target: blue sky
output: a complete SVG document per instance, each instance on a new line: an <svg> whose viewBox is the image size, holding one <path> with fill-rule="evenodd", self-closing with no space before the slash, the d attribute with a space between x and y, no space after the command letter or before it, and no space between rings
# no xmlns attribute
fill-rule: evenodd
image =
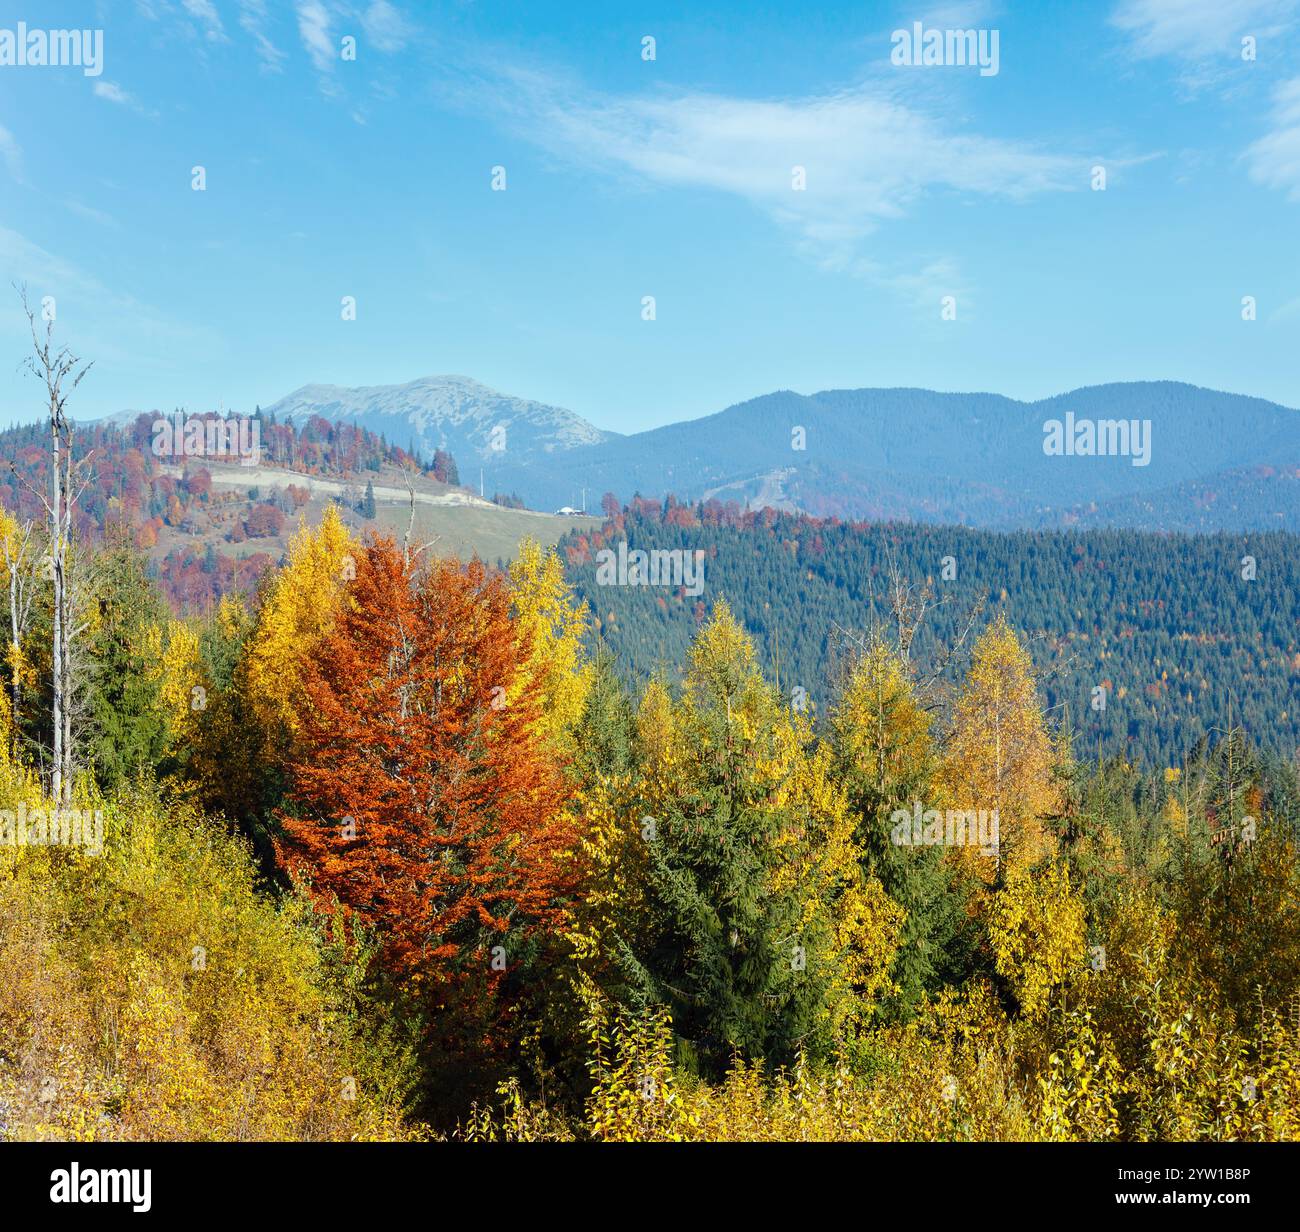
<svg viewBox="0 0 1300 1232"><path fill-rule="evenodd" d="M1172 378L1300 405L1300 0L1113 0L1109 3L841 4L657 4L283 0L114 0L113 4L0 1L0 28L102 28L104 68L0 66L0 375L0 422L28 421L40 411L35 383L20 376L24 325L8 283L56 297L59 336L96 365L72 405L84 417L125 409L251 410L311 381L363 386L459 372L510 393L566 406L604 427L628 432L710 412L770 390L910 385L1036 398L1103 381ZM921 20L924 28L997 30L1000 70L891 64L891 33ZM342 296L356 297L357 320L341 321ZM1257 320L1241 320L1242 296L1257 298ZM193 166L206 168L206 191L191 190ZM506 167L506 191L491 190L493 167ZM1108 172L1105 192L1089 188L1096 165ZM642 296L655 296L656 320L642 320ZM956 297L956 320L941 319L945 295ZM339 57L346 36L356 39L356 60ZM1255 39L1257 59L1242 60L1242 38ZM792 167L806 168L806 189L793 189Z"/></svg>

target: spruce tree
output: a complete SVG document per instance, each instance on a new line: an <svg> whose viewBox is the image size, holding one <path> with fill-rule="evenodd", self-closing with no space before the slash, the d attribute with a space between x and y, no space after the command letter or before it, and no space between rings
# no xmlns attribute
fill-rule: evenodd
<svg viewBox="0 0 1300 1232"><path fill-rule="evenodd" d="M976 933L965 908L972 882L955 863L945 860L943 846L904 846L893 842L894 812L901 810L911 815L918 801L924 811L941 804L936 782L938 768L929 715L916 698L907 662L879 636L872 637L848 673L831 721L838 769L856 825L865 871L878 877L888 895L907 912L900 949L891 974L896 987L882 1008L882 1016L889 1020L910 1019L925 994L965 978L975 961Z"/></svg>
<svg viewBox="0 0 1300 1232"><path fill-rule="evenodd" d="M754 647L722 603L692 648L682 701L673 707L661 685L651 685L638 716L638 751L642 766L650 890L657 925L626 941L624 964L643 1001L668 1005L685 1054L707 1072L718 1073L735 1052L774 1064L791 1064L801 1052L823 1057L848 1040L879 989L893 955L902 914L874 880L864 880L844 798L831 781L829 750L818 746L806 718L792 715L756 667Z"/></svg>
<svg viewBox="0 0 1300 1232"><path fill-rule="evenodd" d="M87 747L100 787L110 792L136 773L154 768L165 751L167 732L160 697L159 663L150 662L146 646L146 630L165 621L167 612L155 586L147 576L141 555L123 543L103 551L96 562L98 617L88 643L93 672L87 692L90 731Z"/></svg>

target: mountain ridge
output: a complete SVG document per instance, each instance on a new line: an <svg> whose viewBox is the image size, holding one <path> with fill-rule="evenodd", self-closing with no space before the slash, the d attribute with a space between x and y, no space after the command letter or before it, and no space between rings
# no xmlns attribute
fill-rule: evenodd
<svg viewBox="0 0 1300 1232"><path fill-rule="evenodd" d="M262 411L301 424L313 416L358 425L427 454L445 448L461 462L467 483L481 467L485 492L517 493L532 508L595 503L606 490L620 497L734 500L747 507L772 507L851 519L898 519L1000 528L1101 525L1154 529L1233 530L1300 526L1300 410L1260 398L1166 380L1105 383L1027 401L995 393L934 391L915 386L823 390L807 395L786 389L757 395L709 414L625 435L606 430L566 409L500 393L468 376L426 376L404 384L351 387L315 383L301 386ZM1054 420L1066 428L1112 422L1137 423L1150 456L1049 456L1043 449ZM1180 493L1199 493L1195 511L1177 508Z"/></svg>

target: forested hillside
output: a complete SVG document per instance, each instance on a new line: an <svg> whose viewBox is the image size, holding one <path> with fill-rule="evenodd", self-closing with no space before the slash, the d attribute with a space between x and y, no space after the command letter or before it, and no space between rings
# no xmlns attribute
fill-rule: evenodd
<svg viewBox="0 0 1300 1232"><path fill-rule="evenodd" d="M80 476L85 485L73 514L76 533L84 543L125 540L148 555L148 568L176 612L212 606L226 593L251 593L267 570L281 559L298 515L310 508L314 497L307 476L334 480L344 507L366 514L365 486L382 476L405 472L441 485L460 484L455 461L446 451L435 450L427 461L361 428L314 418L297 425L258 410L253 416L183 415L181 421L203 431L220 426L242 430L245 444L255 443L256 457L206 456L204 446L187 456L182 441L172 442L173 417L145 413L123 422L107 421L77 426L73 439L78 456L87 460ZM0 505L22 521L43 516L42 496L48 487L49 429L35 424L0 430ZM235 466L249 479L239 487L213 483L213 472ZM167 426L166 450L153 448L159 424ZM311 511L319 521L320 502ZM367 513L374 518L373 497Z"/></svg>
<svg viewBox="0 0 1300 1232"><path fill-rule="evenodd" d="M888 622L871 627L843 654L819 724L779 686L726 602L711 600L669 681L624 688L607 648L590 652L590 614L565 582L559 555L528 544L507 573L424 555L423 544L355 539L333 512L303 531L251 606L233 595L204 617L170 618L129 543L68 554L64 600L29 566L33 527L0 525L19 613L0 717L0 1137L13 1139L912 1140L1279 1140L1300 1136L1298 788L1294 762L1262 757L1241 727L1228 727L1174 766L1146 775L1120 757L1093 764L1045 708L1024 636L1000 616L976 621L955 688L938 688ZM50 624L63 609L71 638L51 661ZM65 691L52 705L47 685L63 663Z"/></svg>
<svg viewBox="0 0 1300 1232"><path fill-rule="evenodd" d="M916 526L852 526L710 503L603 500L604 526L576 525L560 551L526 539L505 567L439 553L410 517L399 536L348 524L351 503L373 522L376 485L304 517L254 590L174 611L146 555L153 503L219 524L234 512L207 471L183 471L185 503L137 442L96 435L97 458L63 411L79 362L33 327L34 364L49 397L50 455L20 436L0 530L6 646L0 692L0 1139L917 1140L1290 1140L1300 1135L1300 869L1295 721L1297 555L1292 536L1001 535ZM312 424L278 444L351 474L382 441Z"/></svg>
<svg viewBox="0 0 1300 1232"><path fill-rule="evenodd" d="M746 513L712 502L698 507L638 500L593 534L573 533L560 543L576 592L592 606L595 628L614 651L625 679L642 681L660 670L676 680L690 645L715 601L725 598L758 645L761 660L787 693L801 687L824 715L846 656L866 628L889 619L897 581L927 595L927 611L916 632L911 654L922 671L936 668L953 685L966 660L958 642L974 615L978 626L1000 613L1023 631L1053 720L1069 728L1080 754L1122 757L1149 767L1175 767L1198 742L1232 715L1261 747L1291 757L1300 746L1300 537L1286 533L1192 536L1123 531L993 533L950 527L846 524L772 512ZM622 542L635 549L704 552L702 593L692 598L678 587L597 585L597 553Z"/></svg>

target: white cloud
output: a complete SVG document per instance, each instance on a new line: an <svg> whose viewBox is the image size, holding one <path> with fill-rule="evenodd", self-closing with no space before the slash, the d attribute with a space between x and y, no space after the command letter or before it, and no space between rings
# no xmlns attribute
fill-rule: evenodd
<svg viewBox="0 0 1300 1232"><path fill-rule="evenodd" d="M940 0L921 16L923 27L943 29L961 29L976 28L993 19L996 7L990 0Z"/></svg>
<svg viewBox="0 0 1300 1232"><path fill-rule="evenodd" d="M342 93L334 72L339 56L338 28L364 38L365 44L384 54L403 50L413 32L413 26L392 0L295 0L290 11L299 39L316 71L322 75L321 89L330 96ZM214 0L135 0L142 14L153 21L170 20L192 37L196 30L213 43L231 43ZM273 39L271 31L279 9L265 0L238 0L238 25L250 37L263 72L280 72L288 58L286 50ZM96 91L103 97L119 102L127 100L114 91Z"/></svg>
<svg viewBox="0 0 1300 1232"><path fill-rule="evenodd" d="M117 105L124 106L143 115L150 116L156 116L157 112L149 110L132 94L116 83L99 79L92 87L95 96Z"/></svg>
<svg viewBox="0 0 1300 1232"><path fill-rule="evenodd" d="M860 278L882 288L922 314L938 314L940 297L953 294L967 308L974 297L955 255L932 252L908 262L867 241L874 231L910 214L928 194L947 193L1022 201L1043 193L1084 188L1094 158L1045 151L1028 143L957 131L950 122L903 101L879 84L803 98L766 100L698 93L618 98L591 93L537 71L513 69L468 87L461 101L478 108L497 109L511 128L553 155L598 173L669 188L703 189L728 194L764 214L789 234L798 253L824 270ZM804 169L806 188L795 189L795 167Z"/></svg>
<svg viewBox="0 0 1300 1232"><path fill-rule="evenodd" d="M277 46L266 32L268 17L265 0L240 0L240 26L254 41L259 59L264 70L273 72L278 71L286 57L286 53Z"/></svg>
<svg viewBox="0 0 1300 1232"><path fill-rule="evenodd" d="M1270 324L1280 321L1287 321L1300 315L1300 296L1286 302L1270 314L1266 321Z"/></svg>
<svg viewBox="0 0 1300 1232"><path fill-rule="evenodd" d="M0 225L0 276L5 286L12 282L28 287L33 302L48 294L57 297L60 320L77 320L77 352L99 363L128 363L136 367L167 368L183 362L183 356L190 353L214 353L225 349L220 336L205 326L194 327L179 321L174 313L164 313L105 283L10 229ZM16 328L17 313L0 314L0 330Z"/></svg>
<svg viewBox="0 0 1300 1232"><path fill-rule="evenodd" d="M1130 36L1134 51L1141 57L1171 56L1192 61L1241 56L1241 37L1249 35L1261 39L1278 32L1294 17L1300 0L1122 0L1111 16L1111 23Z"/></svg>
<svg viewBox="0 0 1300 1232"><path fill-rule="evenodd" d="M389 0L374 0L362 15L362 24L369 42L382 52L391 53L402 49L410 36L411 29L405 18Z"/></svg>
<svg viewBox="0 0 1300 1232"><path fill-rule="evenodd" d="M184 9L199 23L209 41L222 42L228 41L219 15L211 0L182 0Z"/></svg>
<svg viewBox="0 0 1300 1232"><path fill-rule="evenodd" d="M1273 93L1272 130L1248 147L1244 154L1251 179L1270 188L1284 190L1290 200L1300 201L1300 76L1281 83Z"/></svg>
<svg viewBox="0 0 1300 1232"><path fill-rule="evenodd" d="M316 69L321 72L331 71L335 63L336 53L331 34L331 19L330 14L321 0L297 0L296 9L300 37Z"/></svg>
<svg viewBox="0 0 1300 1232"><path fill-rule="evenodd" d="M93 87L93 93L98 97L120 105L131 105L133 101L132 96L115 83L108 81L98 80Z"/></svg>
<svg viewBox="0 0 1300 1232"><path fill-rule="evenodd" d="M102 226L118 229L119 225L111 215L73 199L68 199L63 203L69 210Z"/></svg>
<svg viewBox="0 0 1300 1232"><path fill-rule="evenodd" d="M515 71L485 93L506 109L511 123L529 139L560 156L598 171L627 173L658 185L708 189L732 194L766 213L797 236L802 248L828 266L854 269L859 242L884 222L902 217L928 192L951 192L1023 200L1036 194L1084 187L1091 160L1044 152L1024 143L954 131L932 116L868 88L792 100L759 100L704 94L666 95L619 99L582 93L535 72ZM795 167L806 169L806 190L792 188Z"/></svg>

